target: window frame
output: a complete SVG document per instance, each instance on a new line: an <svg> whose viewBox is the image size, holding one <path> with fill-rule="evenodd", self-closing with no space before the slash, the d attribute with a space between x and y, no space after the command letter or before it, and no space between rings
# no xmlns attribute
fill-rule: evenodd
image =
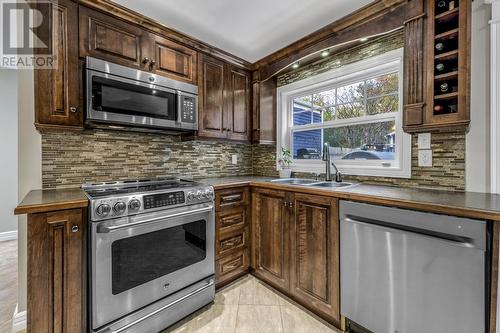
<svg viewBox="0 0 500 333"><path fill-rule="evenodd" d="M387 160L361 160L357 161L351 160L335 160L336 165L343 174L351 175L385 177L406 178L411 178L411 136L403 131L403 117L402 113L403 99L403 48L354 63L299 81L277 88L277 138L276 153L279 158L281 151L281 147L293 148L293 132L318 129L340 127L348 125L358 125L385 121L395 121L396 130L396 139L395 143L396 157L391 166L387 166ZM302 96L340 87L379 76L398 72L398 88L399 92L398 111L391 113L385 113L354 118L336 120L325 122L293 126L293 99ZM293 161L291 169L297 172L325 173L325 162L318 160L295 160L292 156ZM276 162L277 171L280 167ZM365 95L363 100L369 99Z"/></svg>

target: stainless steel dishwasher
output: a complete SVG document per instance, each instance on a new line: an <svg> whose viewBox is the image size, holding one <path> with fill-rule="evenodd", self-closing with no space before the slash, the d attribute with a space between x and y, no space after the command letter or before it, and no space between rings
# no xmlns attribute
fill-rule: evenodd
<svg viewBox="0 0 500 333"><path fill-rule="evenodd" d="M486 329L486 263L488 243L487 222L468 219L344 201L340 202L341 284L341 314L374 333L484 333Z"/></svg>

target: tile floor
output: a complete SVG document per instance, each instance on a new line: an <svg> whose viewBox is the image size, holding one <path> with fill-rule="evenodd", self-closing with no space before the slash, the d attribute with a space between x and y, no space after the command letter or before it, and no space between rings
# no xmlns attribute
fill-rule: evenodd
<svg viewBox="0 0 500 333"><path fill-rule="evenodd" d="M255 278L251 276L247 276L217 292L214 304L207 306L161 333L297 333L341 333L337 329L311 314Z"/></svg>
<svg viewBox="0 0 500 333"><path fill-rule="evenodd" d="M12 325L12 317L14 313L17 302L17 240L9 241L0 242L0 333L10 333Z"/></svg>

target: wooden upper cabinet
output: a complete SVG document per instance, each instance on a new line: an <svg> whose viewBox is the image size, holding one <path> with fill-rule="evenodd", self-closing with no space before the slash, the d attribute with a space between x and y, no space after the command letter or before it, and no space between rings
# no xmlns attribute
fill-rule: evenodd
<svg viewBox="0 0 500 333"><path fill-rule="evenodd" d="M78 59L78 46L76 42L78 35L78 6L71 0L59 0L53 4L51 13L43 13L44 17L50 17L51 21L50 42L54 51L54 69L35 69L35 120L37 127L47 125L83 127L83 107L80 103L80 84L81 80Z"/></svg>
<svg viewBox="0 0 500 333"><path fill-rule="evenodd" d="M253 229L252 264L255 270L255 274L262 279L285 292L289 290L289 262L288 249L289 243L288 239L289 235L289 211L286 206L288 194L286 192L260 189L252 194L252 225Z"/></svg>
<svg viewBox="0 0 500 333"><path fill-rule="evenodd" d="M151 34L151 38L150 43L153 48L151 53L154 63L152 63L151 68L155 74L166 76L175 79L194 84L197 85L197 52L191 49L176 43L160 36Z"/></svg>
<svg viewBox="0 0 500 333"><path fill-rule="evenodd" d="M79 17L80 29L80 57L90 56L103 59L111 62L130 67L143 69L145 68L143 50L145 43L148 43L147 37L147 33L138 27L96 11L80 6L80 13Z"/></svg>
<svg viewBox="0 0 500 333"><path fill-rule="evenodd" d="M337 200L332 198L295 193L292 201L293 214L291 226L291 243L290 247L291 269L290 279L291 283L290 292L294 297L337 324L340 324L339 259L339 228L337 204Z"/></svg>
<svg viewBox="0 0 500 333"><path fill-rule="evenodd" d="M200 54L198 64L199 108L199 127L198 134L200 137L213 138L221 138L240 141L249 141L251 136L250 101L251 96L250 77L250 73L246 71L209 56Z"/></svg>
<svg viewBox="0 0 500 333"><path fill-rule="evenodd" d="M276 97L277 87L277 80L275 76L265 81L259 83L260 75L259 71L254 71L252 79L253 83L252 100L252 117L253 121L252 136L252 142L262 144L275 144L277 135L276 132L276 109L277 101Z"/></svg>
<svg viewBox="0 0 500 333"><path fill-rule="evenodd" d="M229 133L228 132L229 139L236 140L249 141L251 136L250 115L250 100L251 96L250 91L250 84L251 78L249 72L232 67L230 71L230 82L229 80L230 87L228 95L229 95L229 113L228 117L230 120L231 127Z"/></svg>
<svg viewBox="0 0 500 333"><path fill-rule="evenodd" d="M199 96L198 107L199 116L198 114L199 124L198 135L202 137L217 138L227 138L227 132L228 122L226 115L224 103L225 101L225 66L224 62L208 56L200 54L199 58L198 69L199 72L198 77Z"/></svg>
<svg viewBox="0 0 500 333"><path fill-rule="evenodd" d="M194 84L197 84L197 51L174 42L159 35L151 33L137 26L84 7L80 7L80 57L90 56L95 57L126 66L152 72L156 74Z"/></svg>

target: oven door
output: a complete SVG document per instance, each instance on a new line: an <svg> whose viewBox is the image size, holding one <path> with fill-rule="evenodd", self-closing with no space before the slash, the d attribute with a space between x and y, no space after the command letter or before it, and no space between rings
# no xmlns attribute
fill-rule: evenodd
<svg viewBox="0 0 500 333"><path fill-rule="evenodd" d="M136 216L94 223L91 223L91 296L92 329L96 329L102 326L214 274L215 270L214 252L215 232L214 210L212 203L196 205Z"/></svg>
<svg viewBox="0 0 500 333"><path fill-rule="evenodd" d="M87 120L100 122L104 122L152 127L175 128L180 128L178 106L178 96L177 91L161 86L110 74L91 70L87 70Z"/></svg>

